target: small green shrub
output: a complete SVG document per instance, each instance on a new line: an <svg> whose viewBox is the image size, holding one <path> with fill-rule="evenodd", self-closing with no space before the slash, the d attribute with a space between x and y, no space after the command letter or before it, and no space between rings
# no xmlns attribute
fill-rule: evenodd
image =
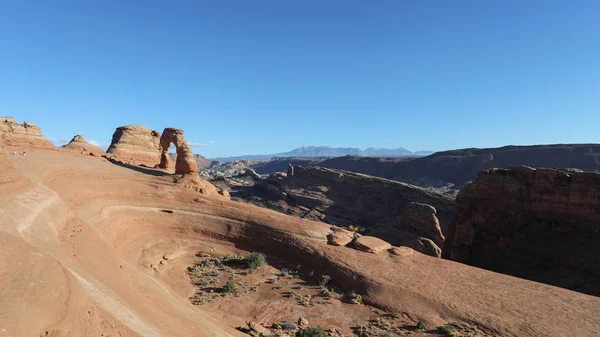
<svg viewBox="0 0 600 337"><path fill-rule="evenodd" d="M329 283L331 279L332 278L328 275L322 275L319 281L319 285L322 287L323 287Z"/></svg>
<svg viewBox="0 0 600 337"><path fill-rule="evenodd" d="M358 294L353 290L344 295L344 298L347 302L355 304L361 304L363 303L362 298L362 296Z"/></svg>
<svg viewBox="0 0 600 337"><path fill-rule="evenodd" d="M322 328L317 326L318 327L309 327L305 329L297 331L295 335L295 337L325 337L327 336L325 332Z"/></svg>
<svg viewBox="0 0 600 337"><path fill-rule="evenodd" d="M227 294L238 291L237 290L237 287L233 281L228 281L223 287L222 289L223 293Z"/></svg>
<svg viewBox="0 0 600 337"><path fill-rule="evenodd" d="M449 324L445 324L447 325L439 326L437 328L438 332L445 334L443 335L451 336L455 336L456 332L456 328L453 325Z"/></svg>
<svg viewBox="0 0 600 337"><path fill-rule="evenodd" d="M421 330L425 330L426 328L426 327L423 321L418 321L417 326L416 324L417 329Z"/></svg>
<svg viewBox="0 0 600 337"><path fill-rule="evenodd" d="M264 254L255 252L253 252L247 259L247 264L250 269L256 269L260 267L266 263L266 259Z"/></svg>
<svg viewBox="0 0 600 337"><path fill-rule="evenodd" d="M287 321L276 324L284 330L295 330L298 328L297 324L292 322Z"/></svg>

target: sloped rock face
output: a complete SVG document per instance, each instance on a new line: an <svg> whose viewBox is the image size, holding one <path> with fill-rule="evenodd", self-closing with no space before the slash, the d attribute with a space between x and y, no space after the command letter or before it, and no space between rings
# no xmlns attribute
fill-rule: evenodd
<svg viewBox="0 0 600 337"><path fill-rule="evenodd" d="M19 148L27 148L50 149L56 148L43 136L40 128L29 122L25 122L22 124L18 124L14 118L10 117L0 117L0 134L2 134L4 138L5 146Z"/></svg>
<svg viewBox="0 0 600 337"><path fill-rule="evenodd" d="M177 154L175 166L175 173L184 174L197 173L199 169L196 160L191 148L185 139L183 130L172 128L165 128L160 139L160 144L162 149L159 167L163 168L167 168L171 165L168 151L171 144L176 145L176 154Z"/></svg>
<svg viewBox="0 0 600 337"><path fill-rule="evenodd" d="M317 167L309 167L295 166L288 169L287 177L282 180L280 175L272 175L268 180L276 184L284 184L288 195L297 200L306 206L325 210L330 222L343 225L353 224L365 227L394 227L398 225L402 218L406 208L412 201L433 206L442 225L449 223L454 209L454 202L448 197L427 191L416 186L351 172ZM414 226L420 226L416 221Z"/></svg>
<svg viewBox="0 0 600 337"><path fill-rule="evenodd" d="M83 154L87 154L98 157L103 155L106 153L98 147L87 142L87 141L83 136L79 135L75 135L71 141L67 144L62 147L71 150L77 151Z"/></svg>
<svg viewBox="0 0 600 337"><path fill-rule="evenodd" d="M522 166L509 169L482 170L474 181L457 194L457 210L448 231L444 257L484 268L600 296L600 174L596 173L545 169L534 169Z"/></svg>
<svg viewBox="0 0 600 337"><path fill-rule="evenodd" d="M8 154L4 147L4 139L3 134L0 134L0 185L13 182L21 178L21 174L15 169L11 163L8 158Z"/></svg>
<svg viewBox="0 0 600 337"><path fill-rule="evenodd" d="M106 153L118 159L136 165L143 164L149 166L154 166L160 162L160 132L151 130L143 126L135 125L124 126L118 127L113 135L111 144Z"/></svg>
<svg viewBox="0 0 600 337"><path fill-rule="evenodd" d="M441 228L449 223L454 209L454 202L447 196L431 192L411 185L346 171L314 167L290 166L287 173L276 173L263 180L257 181L255 185L256 192L244 199L288 214L341 226L354 225L368 229L368 235L381 238L395 246L406 246L425 254L440 258L444 239ZM347 238L331 234L330 243L337 242L342 245L347 244ZM245 195L234 191L232 196ZM257 191L262 189L262 195Z"/></svg>

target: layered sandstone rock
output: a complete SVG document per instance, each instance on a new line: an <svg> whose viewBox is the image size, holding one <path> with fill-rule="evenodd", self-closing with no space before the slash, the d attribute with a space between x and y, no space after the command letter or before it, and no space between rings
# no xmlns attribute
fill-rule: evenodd
<svg viewBox="0 0 600 337"><path fill-rule="evenodd" d="M98 147L87 142L87 141L83 136L79 135L75 135L69 143L63 146L63 148L76 151L83 154L87 154L98 157L103 155L106 153Z"/></svg>
<svg viewBox="0 0 600 337"><path fill-rule="evenodd" d="M328 234L327 237L328 244L336 246L345 246L351 242L354 238L354 233L344 229L336 226L331 226L332 233Z"/></svg>
<svg viewBox="0 0 600 337"><path fill-rule="evenodd" d="M0 133L4 138L5 146L11 147L22 148L54 149L54 147L43 135L40 128L33 124L26 121L22 124L18 124L14 118L10 117L0 117Z"/></svg>
<svg viewBox="0 0 600 337"><path fill-rule="evenodd" d="M376 254L381 252L392 248L391 244L381 239L375 237L369 236L362 236L357 238L354 242L355 247L359 250Z"/></svg>
<svg viewBox="0 0 600 337"><path fill-rule="evenodd" d="M452 259L488 269L600 296L600 173L564 171L551 169L535 169L521 166L508 169L494 169L481 171L474 182L465 187L457 196L457 210L448 232L444 256Z"/></svg>
<svg viewBox="0 0 600 337"><path fill-rule="evenodd" d="M136 165L143 164L149 166L154 166L160 162L160 132L151 130L143 126L135 125L122 126L117 128L113 135L111 144L106 152L111 156L123 161Z"/></svg>
<svg viewBox="0 0 600 337"><path fill-rule="evenodd" d="M165 128L160 139L160 144L162 149L159 166L166 169L171 165L168 151L171 144L175 144L177 157L175 165L175 173L184 174L197 173L199 169L196 160L191 148L185 139L183 130L172 128Z"/></svg>

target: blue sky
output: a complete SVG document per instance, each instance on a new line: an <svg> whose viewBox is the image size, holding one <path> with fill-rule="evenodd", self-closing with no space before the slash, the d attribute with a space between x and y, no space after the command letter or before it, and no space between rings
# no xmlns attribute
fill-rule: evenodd
<svg viewBox="0 0 600 337"><path fill-rule="evenodd" d="M209 157L232 155L281 152L305 145L376 147L440 150L469 147L486 147L519 144L600 142L600 1L511 1L434 1L280 1L6 1L0 2L0 114L37 123L48 138L69 140L76 133L101 143L108 143L117 125L140 124L162 131L164 127L183 128L189 142L196 144L195 151Z"/></svg>

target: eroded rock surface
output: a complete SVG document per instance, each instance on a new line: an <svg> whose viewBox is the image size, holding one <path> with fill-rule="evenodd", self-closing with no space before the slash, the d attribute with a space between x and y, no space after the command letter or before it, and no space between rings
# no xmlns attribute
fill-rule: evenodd
<svg viewBox="0 0 600 337"><path fill-rule="evenodd" d="M600 174L596 173L532 168L521 166L508 169L481 170L474 182L465 187L457 196L457 210L449 229L444 255L452 259L495 271L596 295L600 295Z"/></svg>
<svg viewBox="0 0 600 337"><path fill-rule="evenodd" d="M160 162L160 132L151 130L143 126L137 125L130 125L118 127L113 135L111 144L106 153L118 159L136 165L143 164L149 166L154 166Z"/></svg>
<svg viewBox="0 0 600 337"><path fill-rule="evenodd" d="M162 149L159 167L163 168L167 168L171 166L168 150L172 143L176 146L176 154L175 173L182 174L198 173L198 164L190 146L185 139L183 130L172 128L165 128L160 139L160 144Z"/></svg>
<svg viewBox="0 0 600 337"><path fill-rule="evenodd" d="M18 124L14 118L10 117L0 117L0 133L4 138L4 142L5 146L19 148L30 148L49 149L53 149L54 147L43 135L39 127L31 123L26 121L22 124Z"/></svg>
<svg viewBox="0 0 600 337"><path fill-rule="evenodd" d="M101 156L105 154L103 150L98 147L87 142L87 141L83 136L79 135L75 135L69 143L63 146L64 148L77 151L83 154L88 154L94 156Z"/></svg>

